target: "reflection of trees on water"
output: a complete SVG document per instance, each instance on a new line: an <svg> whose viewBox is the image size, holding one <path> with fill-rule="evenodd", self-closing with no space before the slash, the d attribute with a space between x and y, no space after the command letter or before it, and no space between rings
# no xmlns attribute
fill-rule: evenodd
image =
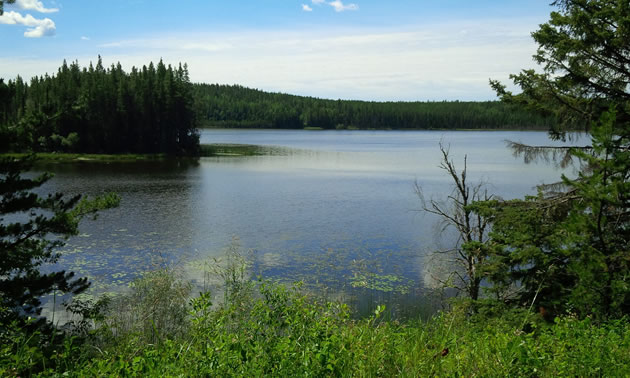
<svg viewBox="0 0 630 378"><path fill-rule="evenodd" d="M194 179L198 163L190 159L169 159L153 162L106 164L89 163L81 164L62 164L44 168L53 170L55 176L47 190L61 191L70 195L77 193L94 195L107 191L118 193L121 197L121 207L100 215L99 222L85 222L81 226L81 235L71 238L64 249L61 264L78 273L89 277L95 292L109 291L114 287L124 287L143 272L167 264L173 266L193 255L193 236L191 232L194 224L191 197L192 188L199 183Z"/></svg>

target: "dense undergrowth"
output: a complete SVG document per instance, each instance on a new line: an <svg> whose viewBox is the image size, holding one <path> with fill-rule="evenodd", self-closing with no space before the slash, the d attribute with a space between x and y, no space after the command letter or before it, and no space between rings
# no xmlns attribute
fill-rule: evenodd
<svg viewBox="0 0 630 378"><path fill-rule="evenodd" d="M385 308L379 306L371 317L359 320L350 318L350 309L343 303L322 301L305 294L298 285L288 287L264 281L250 282L241 274L226 274L225 297L221 304L212 305L209 291L190 299L191 286L171 272L162 270L150 273L134 283L129 292L117 298L94 304L77 301L73 310L84 315L66 334L29 331L28 325L13 324L0 330L0 376L263 376L455 376L625 376L630 374L630 322L626 319L599 323L566 315L547 323L539 314L490 306L483 307L472 315L470 306L460 305L427 321L415 320L402 322L384 320Z"/></svg>

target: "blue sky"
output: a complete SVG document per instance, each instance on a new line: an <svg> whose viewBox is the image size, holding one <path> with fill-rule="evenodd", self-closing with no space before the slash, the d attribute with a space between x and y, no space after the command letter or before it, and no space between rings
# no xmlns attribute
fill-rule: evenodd
<svg viewBox="0 0 630 378"><path fill-rule="evenodd" d="M178 1L146 0L17 0L16 4L5 4L5 13L0 19L0 77L12 78L19 74L24 77L54 72L64 59L86 65L100 54L106 64L121 62L126 69L162 59L167 63L188 62L192 81L227 84L237 84L267 90L329 98L373 100L480 100L495 99L487 83L489 78L507 81L510 73L535 66L531 58L536 47L529 34L547 20L550 12L549 0L301 0L182 0Z"/></svg>

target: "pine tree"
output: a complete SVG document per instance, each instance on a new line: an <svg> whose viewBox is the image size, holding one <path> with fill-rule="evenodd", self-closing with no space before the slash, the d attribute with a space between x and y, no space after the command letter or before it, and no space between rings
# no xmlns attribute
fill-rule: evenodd
<svg viewBox="0 0 630 378"><path fill-rule="evenodd" d="M57 249L64 245L64 239L77 234L79 221L86 216L95 215L97 211L117 206L119 200L116 195L110 194L90 200L82 199L80 195L68 198L59 193L43 197L33 192L52 177L47 173L34 178L27 177L23 174L32 168L33 157L20 160L5 158L0 159L0 307L10 312L1 312L5 317L16 318L39 315L41 311L41 297L56 291L61 293L76 294L88 288L89 284L86 278L76 278L73 272L59 271L44 273L40 270L43 266L57 262L60 256ZM0 319L2 324L10 319Z"/></svg>

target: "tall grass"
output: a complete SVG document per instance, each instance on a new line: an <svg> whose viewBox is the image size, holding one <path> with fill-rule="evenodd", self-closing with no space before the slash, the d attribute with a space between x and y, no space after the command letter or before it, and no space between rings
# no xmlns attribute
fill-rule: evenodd
<svg viewBox="0 0 630 378"><path fill-rule="evenodd" d="M548 324L539 316L523 310L504 309L493 315L479 311L473 317L465 306L457 306L428 320L412 320L400 323L383 319L386 308L378 305L372 315L360 320L351 318L348 306L340 302L320 300L304 292L299 284L289 287L262 280L252 282L237 252L220 267L226 288L222 300L217 305L207 290L189 300L190 286L171 271L161 270L147 274L133 285L131 291L112 303L109 310L86 339L66 338L57 351L46 356L27 339L28 334L18 327L0 333L0 376L30 374L80 376L398 376L628 376L630 372L630 323L627 318L600 324L567 316L557 318L553 324Z"/></svg>

